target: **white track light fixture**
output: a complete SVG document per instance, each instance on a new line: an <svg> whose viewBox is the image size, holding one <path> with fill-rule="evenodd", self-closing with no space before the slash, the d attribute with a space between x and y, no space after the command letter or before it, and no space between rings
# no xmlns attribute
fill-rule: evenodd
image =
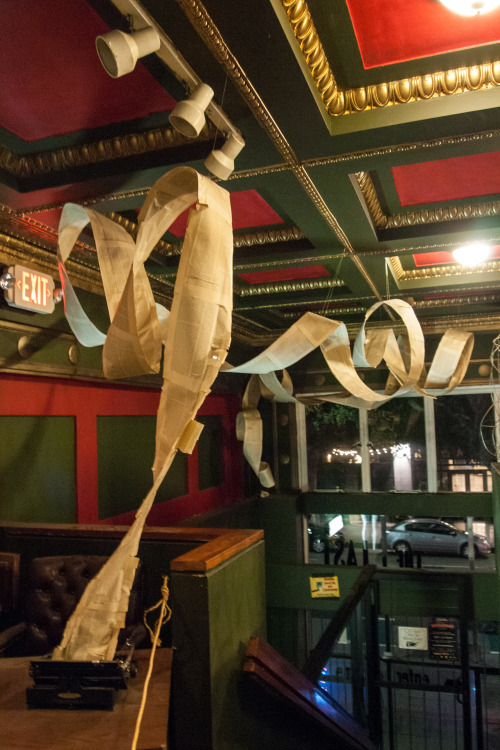
<svg viewBox="0 0 500 750"><path fill-rule="evenodd" d="M129 33L125 33L119 30L115 30L96 38L96 47L99 58L106 72L113 78L118 78L133 71L138 59L158 50L160 46L160 39L158 34L151 26Z"/></svg>
<svg viewBox="0 0 500 750"><path fill-rule="evenodd" d="M245 145L244 140L236 133L230 133L227 138L223 146L219 149L212 151L205 161L205 165L208 170L217 177L222 180L227 179L232 173L234 169L234 158L238 155Z"/></svg>
<svg viewBox="0 0 500 750"><path fill-rule="evenodd" d="M170 124L178 131L185 136L191 138L197 137L200 133L205 124L205 111L212 99L214 95L212 88L206 84L200 83L188 99L178 102L169 117Z"/></svg>

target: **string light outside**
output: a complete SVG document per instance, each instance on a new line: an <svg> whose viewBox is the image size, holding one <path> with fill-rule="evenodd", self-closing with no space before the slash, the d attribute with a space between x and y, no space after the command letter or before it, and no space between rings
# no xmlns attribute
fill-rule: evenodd
<svg viewBox="0 0 500 750"><path fill-rule="evenodd" d="M400 443L389 447L377 448L370 447L369 450L370 455L377 456L387 455L391 454L393 457L400 458L404 457L408 458L412 458L412 452L410 444L406 443ZM347 457L355 463L361 463L362 459L361 455L357 449L341 449L333 448L327 455L326 459L329 464L335 457L339 457L343 458Z"/></svg>

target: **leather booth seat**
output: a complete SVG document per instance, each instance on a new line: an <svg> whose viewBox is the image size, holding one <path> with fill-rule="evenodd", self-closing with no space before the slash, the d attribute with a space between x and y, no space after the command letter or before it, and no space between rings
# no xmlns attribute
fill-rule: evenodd
<svg viewBox="0 0 500 750"><path fill-rule="evenodd" d="M103 556L72 555L35 558L31 561L23 610L24 622L19 623L0 635L0 650L5 649L4 655L42 655L50 652L60 643L66 623L76 606L89 581L94 577L108 558ZM133 635L133 640L141 639L145 632L140 626L142 619L142 598L141 571L139 565L131 593L125 628L121 631L119 644Z"/></svg>

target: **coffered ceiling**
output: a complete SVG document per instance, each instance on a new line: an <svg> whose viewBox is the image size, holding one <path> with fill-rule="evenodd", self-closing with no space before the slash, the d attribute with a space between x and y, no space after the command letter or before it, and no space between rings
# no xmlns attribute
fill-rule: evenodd
<svg viewBox="0 0 500 750"><path fill-rule="evenodd" d="M7 0L0 9L0 90L0 263L22 262L56 274L55 251L60 210L67 200L96 208L135 233L138 212L151 185L166 171L182 163L207 174L204 158L225 139L209 120L199 137L190 141L171 128L168 117L176 102L186 96L185 87L155 53L142 59L131 74L115 80L105 73L95 53L95 37L114 28L130 30L131 11L138 8L162 29L198 77L214 89L214 99L246 141L231 177L221 183L231 194L234 230L234 356L235 361L270 343L308 309L345 322L354 336L370 305L391 295L411 302L431 345L448 326L475 330L477 341L468 380L479 382L478 367L486 359L500 324L500 10L470 19L455 15L436 0L208 0L115 0L54 0L48 5L30 0ZM186 222L181 216L153 252L147 268L157 300L169 306ZM74 284L99 301L100 281L92 237L83 234L70 266ZM480 240L492 246L490 260L471 268L459 265L451 253L456 247ZM2 305L0 319L68 332L62 312L28 318ZM388 318L381 312L374 324Z"/></svg>

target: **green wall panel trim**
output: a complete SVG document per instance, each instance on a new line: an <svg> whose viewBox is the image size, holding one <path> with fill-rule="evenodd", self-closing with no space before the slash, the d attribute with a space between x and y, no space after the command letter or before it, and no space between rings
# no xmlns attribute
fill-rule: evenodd
<svg viewBox="0 0 500 750"><path fill-rule="evenodd" d="M496 573L437 574L420 571L395 570L391 572L380 571L375 578L380 599L380 611L381 615L418 616L455 616L461 612L472 619L479 620L497 619L499 595L498 578ZM298 565L272 564L267 566L266 596L269 608L289 610L336 611L353 586L361 571L360 567L312 565ZM338 576L340 598L311 598L309 577ZM462 601L461 596L465 586L469 586L471 590L470 598Z"/></svg>
<svg viewBox="0 0 500 750"><path fill-rule="evenodd" d="M260 527L265 531L266 559L267 563L278 562L293 564L302 562L302 520L298 511L296 495L272 495L259 499L259 513Z"/></svg>
<svg viewBox="0 0 500 750"><path fill-rule="evenodd" d="M492 493L454 493L450 492L424 493L348 492L308 492L300 496L298 503L304 513L376 513L380 515L407 515L418 516L437 515L445 517L462 517L470 515L477 518L492 517L493 513Z"/></svg>
<svg viewBox="0 0 500 750"><path fill-rule="evenodd" d="M156 416L97 416L99 519L110 518L137 508L152 486L153 480L151 469L153 463L155 447ZM158 491L155 502L160 503L187 494L187 456L178 451L166 477Z"/></svg>
<svg viewBox="0 0 500 750"><path fill-rule="evenodd" d="M474 574L473 579L473 596L475 620L500 620L500 589L498 575L492 574Z"/></svg>
<svg viewBox="0 0 500 750"><path fill-rule="evenodd" d="M222 417L219 415L210 415L206 416L199 416L196 420L204 425L198 443L199 491L218 486L223 483L224 475L223 448L223 434Z"/></svg>
<svg viewBox="0 0 500 750"><path fill-rule="evenodd" d="M361 572L361 568L353 567L339 567L320 565L301 565L269 564L267 568L267 584L266 595L269 606L282 608L336 611L339 607L343 599L349 592ZM338 576L339 582L340 598L312 598L310 590L310 577L333 576Z"/></svg>
<svg viewBox="0 0 500 750"><path fill-rule="evenodd" d="M75 429L74 418L69 416L0 416L0 440L2 447L0 454L0 519L7 521L59 523L72 523L76 521L75 460Z"/></svg>
<svg viewBox="0 0 500 750"><path fill-rule="evenodd" d="M497 572L500 578L500 463L492 463L492 503L493 507L492 512L494 525L495 541L495 546L496 568ZM500 614L500 601L499 603L499 616Z"/></svg>
<svg viewBox="0 0 500 750"><path fill-rule="evenodd" d="M249 640L253 635L266 638L264 582L264 543L260 542L235 556L206 574L172 573L170 584L173 615L172 626L172 641L175 648L171 714L176 750L233 750L240 748L247 750L259 750L267 744L258 728L258 716L249 711L242 697L244 676L242 670L244 654Z"/></svg>

